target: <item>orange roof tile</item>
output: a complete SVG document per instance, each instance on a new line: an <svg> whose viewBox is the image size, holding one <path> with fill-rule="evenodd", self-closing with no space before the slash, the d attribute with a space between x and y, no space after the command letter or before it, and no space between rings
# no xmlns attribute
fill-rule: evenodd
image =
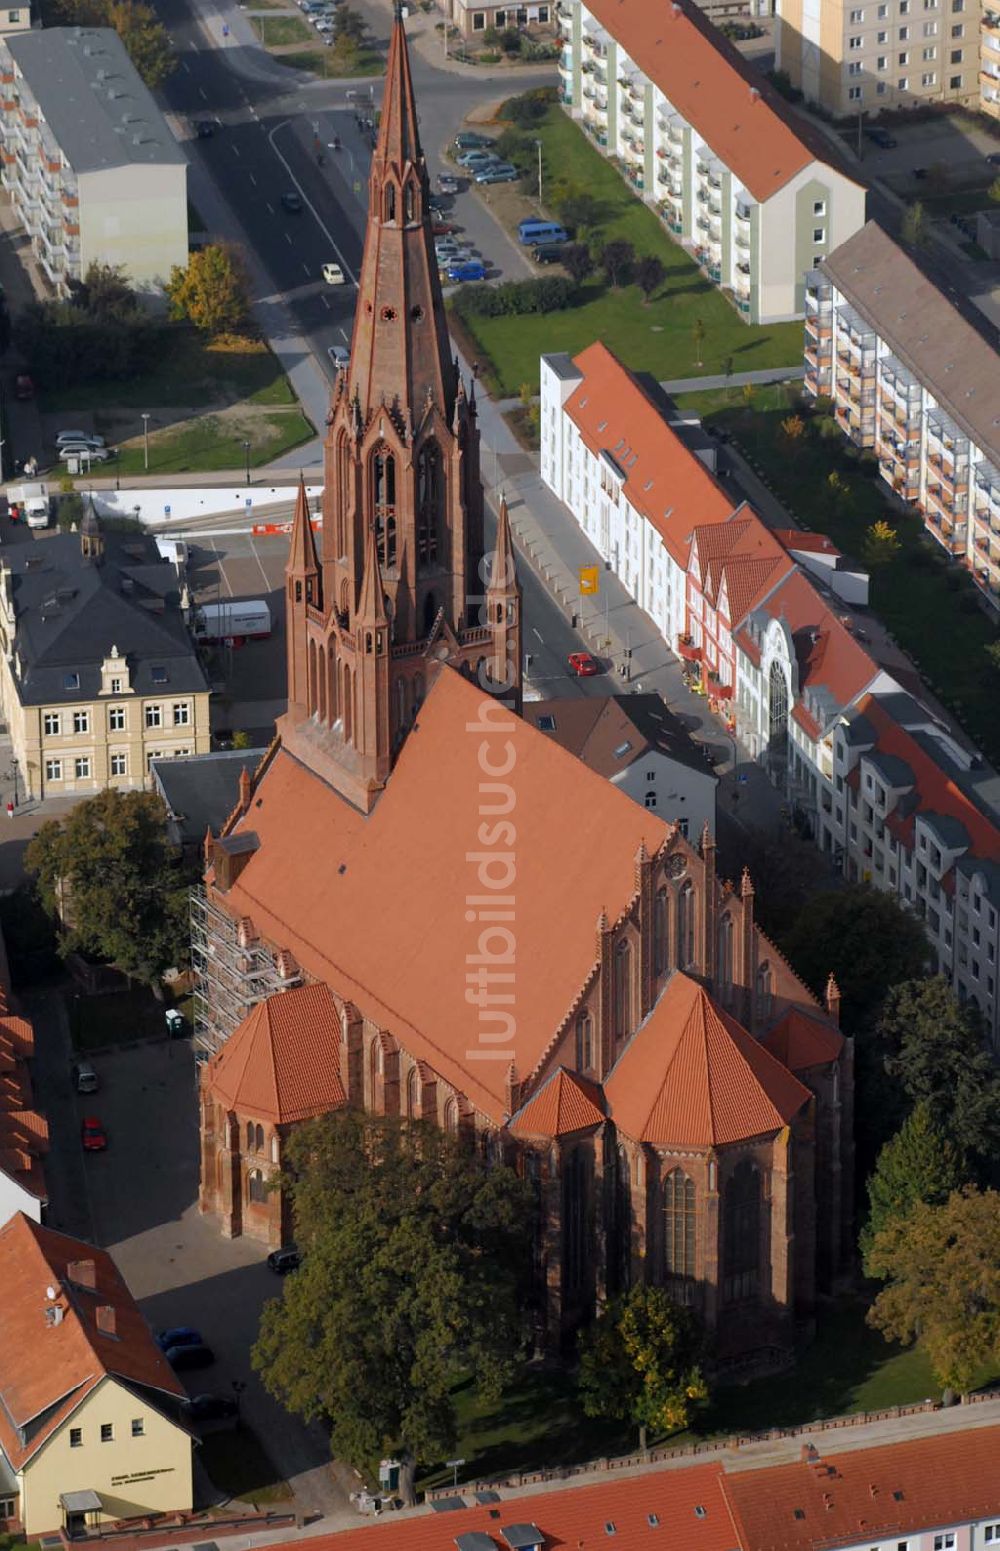
<svg viewBox="0 0 1000 1551"><path fill-rule="evenodd" d="M277 1124L299 1121L343 1106L347 1102L340 1075L340 1021L329 987L319 982L274 995L255 1005L209 1064L204 1082L227 1109Z"/></svg>
<svg viewBox="0 0 1000 1551"><path fill-rule="evenodd" d="M675 972L649 1016L625 1049L604 1084L609 1110L617 1126L633 1139L653 1143L701 1147L727 1144L780 1130L809 1100L809 1091L754 1038L711 1000L702 986L681 972Z"/></svg>
<svg viewBox="0 0 1000 1551"><path fill-rule="evenodd" d="M610 1545L616 1551L654 1551L662 1542L667 1551L732 1551L737 1542L729 1508L722 1490L722 1466L715 1462L586 1484L503 1498L495 1506L481 1505L440 1513L427 1506L401 1518L391 1515L379 1522L310 1539L310 1551L449 1551L453 1551L458 1537L475 1532L490 1537L495 1551L508 1551L503 1529L518 1524L537 1525L544 1551ZM292 1542L274 1551L291 1551ZM614 1525L612 1537L605 1528Z"/></svg>
<svg viewBox="0 0 1000 1551"><path fill-rule="evenodd" d="M252 810L237 826L256 833L259 843L225 898L229 914L250 916L263 938L292 952L310 977L327 982L337 997L348 997L374 1022L392 1029L415 1057L422 1059L485 1115L500 1122L506 1109L505 1073L512 1059L524 1081L533 1073L584 984L595 962L595 924L602 908L612 920L626 908L634 892L634 858L642 841L653 855L671 828L529 724L503 709L447 666L433 683L386 789L366 818L281 748L255 788ZM494 879L510 868L514 939L513 1036L505 1048L480 1036L498 1031L466 994L466 976L484 930L467 900L483 894L478 856L503 857L509 847L510 861L493 865ZM496 795L480 794L486 778L478 753L488 742L491 760L503 763L508 742L513 764L508 779L516 794L515 841L484 842L480 806L496 809ZM487 735L468 731L479 727L481 710L497 730Z"/></svg>
<svg viewBox="0 0 1000 1551"><path fill-rule="evenodd" d="M108 1375L181 1398L186 1391L155 1344L149 1328L111 1257L104 1251L40 1225L18 1212L0 1230L0 1345L4 1355L0 1373L0 1446L16 1470L39 1449L78 1402ZM67 1273L70 1262L92 1261L96 1288L91 1290L72 1284ZM115 1335L107 1335L97 1329L96 1310L103 1305L115 1309ZM49 1287L55 1288L63 1316L58 1324L46 1323Z"/></svg>
<svg viewBox="0 0 1000 1551"><path fill-rule="evenodd" d="M565 410L591 452L596 456L607 450L625 474L625 492L632 506L649 520L676 561L686 568L692 536L699 525L726 522L733 513L733 501L713 475L679 438L641 384L601 341L594 342L573 359L583 378L566 401Z"/></svg>
<svg viewBox="0 0 1000 1551"><path fill-rule="evenodd" d="M515 1115L510 1127L513 1134L555 1138L602 1124L604 1117L600 1087L559 1066Z"/></svg>
<svg viewBox="0 0 1000 1551"><path fill-rule="evenodd" d="M821 554L833 557L840 557L840 552L827 535L798 529L772 529L773 535L787 550Z"/></svg>
<svg viewBox="0 0 1000 1551"><path fill-rule="evenodd" d="M844 1036L829 1023L812 1017L796 1008L791 1008L763 1037L761 1042L770 1053L793 1073L839 1059L844 1045Z"/></svg>
<svg viewBox="0 0 1000 1551"><path fill-rule="evenodd" d="M1000 861L1000 831L937 763L890 715L876 698L870 695L859 701L859 708L876 731L878 749L881 753L895 755L912 768L915 779L916 812L949 815L959 820L968 832L972 854L985 860ZM903 818L896 811L886 818L887 826L904 838L908 847L912 847L913 829L913 813Z"/></svg>
<svg viewBox="0 0 1000 1551"><path fill-rule="evenodd" d="M794 120L779 94L700 13L696 6L683 3L650 4L648 0L586 0L588 12L621 44L638 67L656 84L677 110L755 199L763 202L816 160L841 167L830 146L803 121Z"/></svg>
<svg viewBox="0 0 1000 1551"><path fill-rule="evenodd" d="M899 1443L822 1455L820 1460L728 1473L722 1485L745 1551L810 1551L819 1546L867 1545L924 1531L998 1516L997 1474L1000 1469L1000 1428L995 1426L943 1434Z"/></svg>
<svg viewBox="0 0 1000 1551"><path fill-rule="evenodd" d="M879 670L875 662L851 634L818 591L801 571L793 570L761 606L770 617L785 621L792 636L798 662L800 693L811 687L825 687L841 709L851 705L877 677Z"/></svg>

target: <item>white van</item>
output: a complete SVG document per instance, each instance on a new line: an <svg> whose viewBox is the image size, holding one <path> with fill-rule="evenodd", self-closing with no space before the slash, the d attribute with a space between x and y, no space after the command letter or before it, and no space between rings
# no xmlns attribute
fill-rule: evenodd
<svg viewBox="0 0 1000 1551"><path fill-rule="evenodd" d="M29 528L35 529L47 527L51 516L50 499L45 484L41 482L8 487L7 492L8 504L17 504Z"/></svg>

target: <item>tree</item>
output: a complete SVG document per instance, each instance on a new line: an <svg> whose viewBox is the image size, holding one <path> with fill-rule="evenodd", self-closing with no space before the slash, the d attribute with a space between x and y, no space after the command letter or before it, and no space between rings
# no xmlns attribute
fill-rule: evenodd
<svg viewBox="0 0 1000 1551"><path fill-rule="evenodd" d="M104 6L106 23L117 31L132 61L145 84L152 90L159 88L174 70L177 62L168 32L150 6L138 0L112 0Z"/></svg>
<svg viewBox="0 0 1000 1551"><path fill-rule="evenodd" d="M1000 671L1000 639L985 644L984 650L991 667L996 670Z"/></svg>
<svg viewBox="0 0 1000 1551"><path fill-rule="evenodd" d="M42 383L58 382L62 386L96 378L127 380L145 370L162 351L166 325L154 318L125 280L122 270L93 261L80 281L71 283L69 296L62 300L31 303L19 313L14 329L14 338L20 352L31 362L33 375Z"/></svg>
<svg viewBox="0 0 1000 1551"><path fill-rule="evenodd" d="M345 40L351 40L360 45L364 40L366 33L366 26L363 16L357 11L346 5L341 5L335 11L333 17L333 35L335 43Z"/></svg>
<svg viewBox="0 0 1000 1551"><path fill-rule="evenodd" d="M635 270L635 280L643 294L646 304L650 301L654 293L662 284L666 276L666 268L662 261L655 255L644 255L639 258Z"/></svg>
<svg viewBox="0 0 1000 1551"><path fill-rule="evenodd" d="M25 852L25 870L35 878L40 900L50 916L61 920L65 929L60 951L79 951L113 964L132 977L154 985L166 969L183 962L187 955L188 927L187 890L183 875L178 871L166 838L166 814L162 801L153 793L107 790L81 803L65 819L49 821L41 827Z"/></svg>
<svg viewBox="0 0 1000 1551"><path fill-rule="evenodd" d="M900 543L896 529L887 520L879 519L867 528L862 547L862 559L869 567L874 568L888 564L900 551Z"/></svg>
<svg viewBox="0 0 1000 1551"><path fill-rule="evenodd" d="M506 1165L487 1166L465 1141L429 1124L341 1110L298 1128L289 1144L289 1173L281 1183L291 1196L302 1267L284 1284L283 1297L266 1304L252 1360L268 1391L297 1415L327 1420L333 1454L361 1466L396 1448L421 1461L444 1457L456 1438L454 1385L465 1377L483 1400L495 1400L515 1373L526 1339L525 1290L534 1231L532 1190Z"/></svg>
<svg viewBox="0 0 1000 1551"><path fill-rule="evenodd" d="M587 245L580 242L566 244L562 251L562 263L574 281L578 284L582 284L592 272L594 267L594 260Z"/></svg>
<svg viewBox="0 0 1000 1551"><path fill-rule="evenodd" d="M867 1260L874 1242L886 1226L905 1217L918 1202L939 1205L966 1182L960 1152L934 1121L928 1101L922 1100L914 1108L901 1127L880 1151L875 1169L867 1183L869 1214L859 1239L867 1275L873 1275Z"/></svg>
<svg viewBox="0 0 1000 1551"><path fill-rule="evenodd" d="M692 338L694 346L697 366L702 366L706 331L705 324L701 318L697 316L692 326Z"/></svg>
<svg viewBox="0 0 1000 1551"><path fill-rule="evenodd" d="M875 1029L887 1073L914 1103L926 1103L931 1119L962 1153L970 1153L985 1163L1000 1151L1000 1070L986 1046L981 1018L972 1003L960 1003L942 975L927 979L912 979L896 985L887 995Z"/></svg>
<svg viewBox="0 0 1000 1551"><path fill-rule="evenodd" d="M789 931L807 902L829 883L828 867L814 843L792 832L782 836L781 845L775 845L772 832L745 823L741 820L738 829L731 826L720 829L718 858L721 875L738 881L744 867L748 868L755 889L754 916L766 934L778 942ZM735 786L732 793L739 793L743 788Z"/></svg>
<svg viewBox="0 0 1000 1551"><path fill-rule="evenodd" d="M929 239L928 223L924 206L919 200L906 208L902 220L900 234L903 242L912 247L925 247Z"/></svg>
<svg viewBox="0 0 1000 1551"><path fill-rule="evenodd" d="M780 431L782 439L789 453L793 455L802 447L806 429L805 422L801 416L796 414L788 416L780 422Z"/></svg>
<svg viewBox="0 0 1000 1551"><path fill-rule="evenodd" d="M628 284L632 277L635 261L635 252L632 244L625 239L614 239L603 245L600 254L600 262L608 284L615 288Z"/></svg>
<svg viewBox="0 0 1000 1551"><path fill-rule="evenodd" d="M997 177L991 185L988 191L988 196L990 200L996 203L1000 203L1000 177Z"/></svg>
<svg viewBox="0 0 1000 1551"><path fill-rule="evenodd" d="M238 333L246 327L250 312L249 281L240 256L226 244L211 244L190 254L186 269L173 268L167 289L174 317L187 319L200 331L214 336L226 333Z"/></svg>
<svg viewBox="0 0 1000 1551"><path fill-rule="evenodd" d="M662 1288L637 1284L626 1294L610 1303L580 1342L579 1388L583 1410L587 1416L625 1418L639 1427L640 1447L645 1451L647 1428L664 1433L687 1426L695 1408L708 1397L699 1365L702 1347L701 1331L690 1309L676 1305Z"/></svg>
<svg viewBox="0 0 1000 1551"><path fill-rule="evenodd" d="M1000 1194L967 1186L939 1206L918 1202L908 1214L891 1220L874 1238L867 1258L875 1274L888 1282L868 1312L867 1322L889 1339L909 1344L920 1338L940 1384L966 1391L974 1381L978 1370L1000 1356Z"/></svg>
<svg viewBox="0 0 1000 1551"><path fill-rule="evenodd" d="M590 194L571 186L558 201L557 206L559 216L566 227L577 233L597 227L601 216L602 208L598 200Z"/></svg>
<svg viewBox="0 0 1000 1551"><path fill-rule="evenodd" d="M812 896L780 943L796 971L815 992L821 993L832 970L841 990L844 1026L853 1032L870 1022L889 988L923 974L929 950L921 923L891 896L863 883Z"/></svg>

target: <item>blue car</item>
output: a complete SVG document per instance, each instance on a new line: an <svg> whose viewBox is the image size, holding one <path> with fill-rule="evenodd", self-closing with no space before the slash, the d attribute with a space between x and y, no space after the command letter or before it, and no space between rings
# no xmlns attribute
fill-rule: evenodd
<svg viewBox="0 0 1000 1551"><path fill-rule="evenodd" d="M486 267L480 260L469 260L451 265L447 271L447 279L452 282L460 282L481 281L486 278Z"/></svg>
<svg viewBox="0 0 1000 1551"><path fill-rule="evenodd" d="M156 1333L155 1340L161 1351L166 1352L170 1349L185 1346L203 1345L203 1335L193 1327L172 1327Z"/></svg>

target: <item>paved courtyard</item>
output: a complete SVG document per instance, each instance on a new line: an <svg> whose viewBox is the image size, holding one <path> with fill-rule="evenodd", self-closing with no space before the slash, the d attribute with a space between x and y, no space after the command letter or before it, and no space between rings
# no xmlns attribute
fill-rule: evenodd
<svg viewBox="0 0 1000 1551"><path fill-rule="evenodd" d="M233 1380L245 1383L242 1411L294 1493L296 1511L304 1515L322 1514L327 1525L358 1522L346 1496L353 1484L350 1471L331 1465L324 1429L304 1426L268 1396L251 1369L249 1355L265 1300L281 1294L282 1282L266 1267L264 1247L245 1239L225 1240L197 1210L198 1158L196 1067L187 1041L164 1042L120 1049L93 1059L101 1081L100 1093L83 1098L73 1094L69 1075L72 1058L67 1021L59 994L47 991L28 998L37 1040L36 1076L40 1104L49 1116L52 1144L49 1172L52 1226L92 1239L110 1250L153 1328L189 1323L200 1329L218 1357L213 1368L183 1376L192 1393L230 1392ZM82 1113L98 1115L109 1133L107 1153L84 1155L78 1142Z"/></svg>

